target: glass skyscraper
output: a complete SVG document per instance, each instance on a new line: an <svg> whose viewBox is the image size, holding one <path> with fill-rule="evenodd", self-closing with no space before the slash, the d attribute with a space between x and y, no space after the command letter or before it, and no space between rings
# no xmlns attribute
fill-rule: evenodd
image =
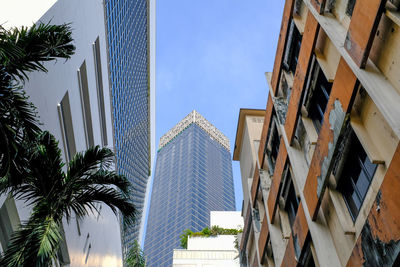
<svg viewBox="0 0 400 267"><path fill-rule="evenodd" d="M123 241L126 249L136 239L140 238L140 227L142 223L147 186L151 168L151 101L150 68L150 38L149 11L151 0L106 0L105 5L108 51L108 65L110 73L110 81L113 115L114 144L116 155L116 169L119 174L123 174L131 181L134 190L131 195L131 199L138 211L136 225L123 231Z"/></svg>
<svg viewBox="0 0 400 267"><path fill-rule="evenodd" d="M199 231L210 224L209 217L210 211L235 211L235 203L232 170L232 164L230 152L229 139L197 112L193 111L161 138L157 155L156 165L146 235L144 251L147 258L146 266L154 267L165 266L172 266L173 254L173 249L180 247L180 236L186 228L195 231Z"/></svg>

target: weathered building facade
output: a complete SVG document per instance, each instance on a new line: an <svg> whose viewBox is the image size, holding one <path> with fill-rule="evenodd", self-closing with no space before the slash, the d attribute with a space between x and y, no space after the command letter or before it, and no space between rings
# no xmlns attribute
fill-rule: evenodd
<svg viewBox="0 0 400 267"><path fill-rule="evenodd" d="M243 207L245 224L240 245L242 263L251 266L400 266L400 198L396 196L400 188L400 23L399 0L286 0L284 9L281 29L273 71L266 74L270 88L257 156L249 173L245 173L249 189ZM239 127L233 159L241 162L250 156L241 152L244 135L239 136Z"/></svg>

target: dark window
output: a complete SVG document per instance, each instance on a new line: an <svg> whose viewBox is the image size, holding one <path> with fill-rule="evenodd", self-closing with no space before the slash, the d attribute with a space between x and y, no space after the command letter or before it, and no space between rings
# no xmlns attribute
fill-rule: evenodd
<svg viewBox="0 0 400 267"><path fill-rule="evenodd" d="M14 231L18 229L20 222L19 216L17 210L14 199L8 197L0 208L0 243L1 247L3 250L3 252L8 248L9 242ZM0 251L1 253L1 248Z"/></svg>
<svg viewBox="0 0 400 267"><path fill-rule="evenodd" d="M300 33L297 28L296 26L293 33L293 45L292 56L290 61L289 70L290 71L294 74L297 66L300 49L301 47L302 37Z"/></svg>
<svg viewBox="0 0 400 267"><path fill-rule="evenodd" d="M398 253L397 257L393 265L391 266L400 266L400 253Z"/></svg>
<svg viewBox="0 0 400 267"><path fill-rule="evenodd" d="M269 174L273 176L276 160L279 152L280 140L278 129L277 130L278 124L277 119L275 111L273 111L272 117L269 130L267 137L267 141L265 147L266 161L267 159Z"/></svg>
<svg viewBox="0 0 400 267"><path fill-rule="evenodd" d="M312 255L311 246L311 237L308 237L308 242L307 240L306 244L303 249L303 253L300 258L298 266L301 267L315 267L315 264L314 259Z"/></svg>
<svg viewBox="0 0 400 267"><path fill-rule="evenodd" d="M353 13L354 8L356 1L357 0L348 0L348 3L346 9L346 14L351 17Z"/></svg>
<svg viewBox="0 0 400 267"><path fill-rule="evenodd" d="M280 142L279 137L279 136L276 126L273 131L271 142L271 158L274 164L275 164L276 160L278 155Z"/></svg>
<svg viewBox="0 0 400 267"><path fill-rule="evenodd" d="M291 176L291 173L289 169L289 166L287 164L284 175L285 177L281 195L283 198L285 202L284 210L287 212L289 220L290 227L292 228L297 212L299 204L299 200L297 196Z"/></svg>
<svg viewBox="0 0 400 267"><path fill-rule="evenodd" d="M342 172L340 176L337 189L342 193L343 197L353 219L354 220L357 218L358 214L366 195L377 167L377 164L372 164L354 132L350 133L350 144L349 153L345 161Z"/></svg>
<svg viewBox="0 0 400 267"><path fill-rule="evenodd" d="M84 122L85 130L86 141L87 147L93 147L94 145L94 140L92 123L90 103L90 98L88 84L86 65L85 61L84 61L78 71L78 79L81 97L82 109L83 118Z"/></svg>
<svg viewBox="0 0 400 267"><path fill-rule="evenodd" d="M262 264L267 263L267 259L269 258L269 259L273 260L274 256L273 255L273 250L271 240L272 239L268 238L267 244L266 244L263 256L262 262L261 262Z"/></svg>
<svg viewBox="0 0 400 267"><path fill-rule="evenodd" d="M315 87L310 101L309 108L308 113L309 111L309 116L313 121L317 131L319 134L323 121L325 112L329 98L330 93L331 91L332 83L329 83L320 67L317 64L316 72L317 70Z"/></svg>
<svg viewBox="0 0 400 267"><path fill-rule="evenodd" d="M102 75L101 60L100 49L99 38L98 36L93 45L94 58L95 66L96 81L98 100L99 117L101 131L102 143L103 147L108 145L107 138L106 121L105 108L104 100L103 87Z"/></svg>
<svg viewBox="0 0 400 267"><path fill-rule="evenodd" d="M388 11L389 10L398 11L400 7L400 0L389 0L387 3L386 7Z"/></svg>
<svg viewBox="0 0 400 267"><path fill-rule="evenodd" d="M76 152L75 140L74 135L72 119L70 104L68 91L67 91L62 100L60 104L58 104L58 110L60 122L63 138L64 146L66 157L67 162L69 162L75 154Z"/></svg>
<svg viewBox="0 0 400 267"><path fill-rule="evenodd" d="M301 11L302 4L302 0L296 0L294 5L293 14L295 14L299 16Z"/></svg>
<svg viewBox="0 0 400 267"><path fill-rule="evenodd" d="M288 38L287 41L283 62L283 67L288 71L295 73L296 68L301 45L302 37L300 33L295 25L294 21L292 20L290 25Z"/></svg>

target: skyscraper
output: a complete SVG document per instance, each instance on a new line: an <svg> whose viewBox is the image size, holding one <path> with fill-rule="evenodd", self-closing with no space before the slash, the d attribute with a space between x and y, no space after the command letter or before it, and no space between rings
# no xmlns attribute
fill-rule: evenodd
<svg viewBox="0 0 400 267"><path fill-rule="evenodd" d="M108 65L110 73L110 83L112 99L113 116L114 144L116 155L116 168L117 172L124 175L131 181L133 188L131 198L138 211L136 225L127 229L123 233L123 241L126 248L137 238L140 242L141 237L145 207L147 187L150 175L153 146L155 114L154 110L155 84L154 74L155 52L155 34L155 0L139 0L135 1L121 0L105 0L105 7L108 48Z"/></svg>
<svg viewBox="0 0 400 267"><path fill-rule="evenodd" d="M180 247L180 235L186 228L195 231L199 231L210 224L209 219L209 211L230 211L235 210L235 203L229 140L214 126L196 111L193 111L163 136L161 136L157 157L144 250L147 258L147 266L172 266L173 249Z"/></svg>

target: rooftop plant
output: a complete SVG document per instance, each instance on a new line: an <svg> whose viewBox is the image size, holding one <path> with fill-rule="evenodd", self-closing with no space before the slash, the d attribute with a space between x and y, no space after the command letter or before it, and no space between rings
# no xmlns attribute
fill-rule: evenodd
<svg viewBox="0 0 400 267"><path fill-rule="evenodd" d="M216 226L211 227L213 228L206 227L199 232L194 232L189 229L184 230L182 235L180 235L181 241L181 247L185 249L187 249L187 241L189 236L192 237L207 237L221 235L237 235L237 234L242 232L244 230L240 229L227 229Z"/></svg>

